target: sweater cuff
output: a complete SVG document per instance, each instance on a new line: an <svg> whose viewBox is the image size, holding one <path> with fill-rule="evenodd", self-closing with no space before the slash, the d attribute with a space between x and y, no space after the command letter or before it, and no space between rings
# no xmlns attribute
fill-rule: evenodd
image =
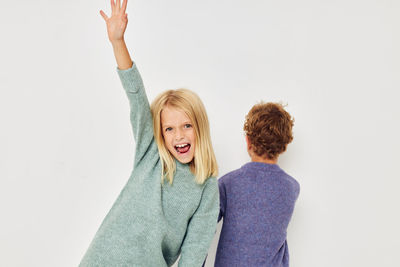
<svg viewBox="0 0 400 267"><path fill-rule="evenodd" d="M133 61L133 63L132 67L128 69L122 70L117 67L116 69L122 84L122 85L126 92L132 93L136 93L138 92L140 88L141 80L140 74L139 74L135 63Z"/></svg>

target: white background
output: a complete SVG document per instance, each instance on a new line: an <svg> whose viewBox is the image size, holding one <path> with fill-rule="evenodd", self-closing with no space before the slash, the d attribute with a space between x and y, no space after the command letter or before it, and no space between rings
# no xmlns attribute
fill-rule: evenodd
<svg viewBox="0 0 400 267"><path fill-rule="evenodd" d="M252 105L260 101L281 101L288 104L287 110L295 117L294 140L278 164L301 183L301 193L287 234L292 267L368 267L399 266L400 235L399 194L400 107L398 103L400 84L400 2L396 0L306 0L300 1L240 0L199 1L179 0L130 0L128 7L129 21L126 36L127 45L141 72L150 99L165 89L186 87L198 93L206 106L210 120L213 142L222 175L248 162L242 127L245 115ZM129 123L128 104L115 70L116 65L99 10L104 9L109 14L109 1L79 1L22 0L18 1L2 1L0 21L0 217L0 266L58 266L77 266L104 217L129 177L133 160L134 144ZM211 246L207 267L213 264L218 235Z"/></svg>

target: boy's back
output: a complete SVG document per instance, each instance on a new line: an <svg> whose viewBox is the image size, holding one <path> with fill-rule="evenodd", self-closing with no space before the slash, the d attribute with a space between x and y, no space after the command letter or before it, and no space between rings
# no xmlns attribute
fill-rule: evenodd
<svg viewBox="0 0 400 267"><path fill-rule="evenodd" d="M224 219L216 257L215 266L222 267L244 266L249 267L255 266L280 267L287 267L289 258L286 236L286 230L292 215L294 207L300 188L298 182L283 171L278 165L259 162L249 162L237 170L231 172L219 179L221 211L220 218Z"/></svg>
<svg viewBox="0 0 400 267"><path fill-rule="evenodd" d="M215 263L215 267L289 267L289 256L286 238L286 231L294 209L294 205L299 193L299 183L284 172L277 164L278 158L286 149L288 144L293 140L292 129L294 121L290 114L284 110L283 104L275 103L266 103L262 102L253 106L246 116L244 127L247 148L251 161L240 168L219 179L220 201L220 215L219 219L224 218Z"/></svg>

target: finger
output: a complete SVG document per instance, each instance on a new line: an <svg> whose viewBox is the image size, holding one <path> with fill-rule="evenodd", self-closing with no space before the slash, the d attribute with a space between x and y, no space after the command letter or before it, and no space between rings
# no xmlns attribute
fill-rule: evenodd
<svg viewBox="0 0 400 267"><path fill-rule="evenodd" d="M120 11L121 6L120 1L121 0L116 0L116 10L119 11Z"/></svg>
<svg viewBox="0 0 400 267"><path fill-rule="evenodd" d="M129 0L124 0L122 6L122 12L125 13L126 11L127 5L127 1Z"/></svg>
<svg viewBox="0 0 400 267"><path fill-rule="evenodd" d="M108 16L101 10L100 9L100 13L104 20L107 21L108 20Z"/></svg>
<svg viewBox="0 0 400 267"><path fill-rule="evenodd" d="M115 12L115 4L114 0L111 0L111 4L112 14L116 13Z"/></svg>

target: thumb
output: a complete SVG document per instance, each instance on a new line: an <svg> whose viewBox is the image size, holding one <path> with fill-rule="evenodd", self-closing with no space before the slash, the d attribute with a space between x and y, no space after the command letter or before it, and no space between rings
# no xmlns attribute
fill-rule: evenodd
<svg viewBox="0 0 400 267"><path fill-rule="evenodd" d="M108 20L108 16L101 10L100 9L100 13L104 20L107 21Z"/></svg>

